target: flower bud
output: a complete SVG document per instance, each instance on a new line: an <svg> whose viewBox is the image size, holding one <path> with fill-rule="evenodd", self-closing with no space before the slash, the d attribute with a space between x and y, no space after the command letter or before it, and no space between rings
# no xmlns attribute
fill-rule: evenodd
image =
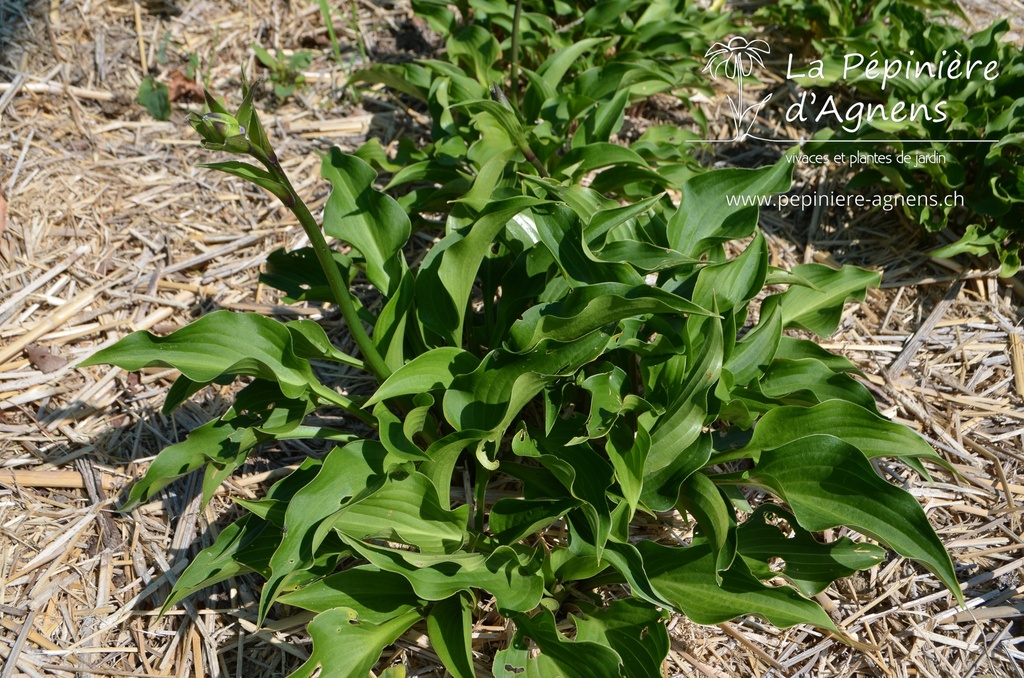
<svg viewBox="0 0 1024 678"><path fill-rule="evenodd" d="M203 138L202 145L206 148L234 153L247 154L252 150L253 146L247 136L245 127L239 124L237 119L226 113L214 112L203 115L191 114L186 118L190 124Z"/></svg>

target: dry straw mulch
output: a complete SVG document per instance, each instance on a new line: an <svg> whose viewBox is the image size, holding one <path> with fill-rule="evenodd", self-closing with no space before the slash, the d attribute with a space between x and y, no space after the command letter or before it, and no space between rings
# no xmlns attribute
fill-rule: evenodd
<svg viewBox="0 0 1024 678"><path fill-rule="evenodd" d="M301 228L270 199L244 183L195 167L211 158L182 123L190 88L181 77L193 53L215 89L237 99L239 63L254 67L250 43L315 50L308 85L284 106L263 100L270 128L292 178L314 206L326 195L312 150L333 143L352 148L370 133L388 140L420 119L397 100L368 90L356 102L342 85L345 69L332 60L317 3L262 0L153 2L0 0L0 582L0 676L283 676L309 654L304 615L285 609L263 629L254 625L257 581L242 577L202 594L158 619L159 606L186 562L235 516L230 497L247 496L311 451L292 446L254 459L203 509L194 479L175 484L157 500L127 515L114 513L118 498L160 449L226 408L229 391L208 389L169 417L158 411L174 372L154 368L132 375L111 367L75 368L77 361L135 329L170 330L209 310L222 308L320 316L319 308L281 309L256 278L269 251L302 245ZM854 650L803 626L781 632L749 618L711 629L674 618L666 674L688 676L1024 676L1019 618L1024 614L1024 541L1021 537L1024 357L1020 327L1021 281L999 281L983 266L930 261L915 231L886 212L853 215L809 210L763 216L777 264L838 260L884 268L884 284L851 310L829 346L855 360L888 415L918 430L960 470L959 479L938 471L931 485L893 465L879 468L919 497L955 559L970 602L965 612L930 574L899 558L831 588L821 599L837 623L871 648ZM346 68L359 63L362 51L382 59L432 46L405 10L357 0L354 22L336 22ZM443 675L422 629L414 628L384 658L389 663L406 663L412 675ZM171 123L155 122L134 101L139 82L149 73L178 87ZM491 653L508 639L504 627L480 625L477 650ZM798 190L820 190L814 174L799 177Z"/></svg>

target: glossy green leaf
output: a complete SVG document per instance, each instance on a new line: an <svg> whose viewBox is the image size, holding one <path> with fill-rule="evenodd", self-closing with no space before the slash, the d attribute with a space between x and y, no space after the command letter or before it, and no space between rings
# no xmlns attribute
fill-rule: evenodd
<svg viewBox="0 0 1024 678"><path fill-rule="evenodd" d="M377 173L360 158L345 154L335 146L324 156L320 174L333 185L324 209L323 226L327 234L349 243L362 254L366 262L366 275L372 283L388 297L394 294L400 281L404 264L400 251L410 236L411 228L409 218L394 199L372 187Z"/></svg>
<svg viewBox="0 0 1024 678"><path fill-rule="evenodd" d="M292 348L291 334L283 323L252 313L235 313L228 311L218 311L202 317L189 325L163 337L142 331L128 335L112 346L96 352L80 365L113 364L130 371L156 365L174 368L196 383L209 383L222 376L246 375L277 382L286 398L301 397L312 384L318 384L307 361L296 356Z"/></svg>
<svg viewBox="0 0 1024 678"><path fill-rule="evenodd" d="M755 577L766 581L778 576L785 578L808 598L823 591L835 580L879 564L885 558L885 549L870 543L857 543L845 537L833 542L821 543L809 532L801 528L792 514L778 506L763 504L738 528L738 553Z"/></svg>
<svg viewBox="0 0 1024 678"><path fill-rule="evenodd" d="M317 360L327 360L358 368L365 369L363 362L348 355L336 348L331 342L322 326L311 320L296 320L286 323L286 327L292 336L294 353L301 358Z"/></svg>
<svg viewBox="0 0 1024 678"><path fill-rule="evenodd" d="M394 643L403 632L422 617L418 611L408 611L384 622L376 623L360 619L358 613L353 609L341 607L322 612L306 627L313 641L313 650L309 659L291 674L288 678L309 678L319 671L320 678L348 678L367 675L379 658L384 648Z"/></svg>
<svg viewBox="0 0 1024 678"><path fill-rule="evenodd" d="M291 576L310 567L313 562L317 549L330 532L332 525L330 518L340 511L344 505L369 495L383 483L388 454L379 442L359 441L334 450L327 456L315 478L296 493L289 503L286 514L287 532L271 561L272 574L263 588L259 611L261 621Z"/></svg>
<svg viewBox="0 0 1024 678"><path fill-rule="evenodd" d="M489 554L462 552L451 554L421 554L410 551L397 550L347 539L346 543L374 566L386 571L402 575L408 580L419 597L434 601L443 600L461 591L470 591L477 587L494 595L498 609L507 612L524 612L532 610L540 603L544 586L543 576L540 571L539 553L500 546Z"/></svg>
<svg viewBox="0 0 1024 678"><path fill-rule="evenodd" d="M341 607L353 609L361 620L379 624L423 606L424 602L416 596L407 580L399 575L364 565L347 569L282 595L277 599L280 603L319 613Z"/></svg>
<svg viewBox="0 0 1024 678"><path fill-rule="evenodd" d="M501 350L489 353L474 371L457 377L444 396L443 407L446 418L457 430L476 429L482 430L503 429L527 402L539 393L542 388L560 375L571 374L600 354L608 342L608 335L601 332L593 332L579 340L568 344L546 342L530 353L520 355Z"/></svg>
<svg viewBox="0 0 1024 678"><path fill-rule="evenodd" d="M736 518L728 499L703 472L693 472L682 484L680 491L680 505L695 519L715 558L716 576L720 581L720 573L730 567L736 554Z"/></svg>
<svg viewBox="0 0 1024 678"><path fill-rule="evenodd" d="M950 468L949 464L922 438L908 427L898 424L847 400L828 400L812 407L789 406L775 408L763 416L755 426L753 436L747 445L736 452L714 457L713 462L720 463L727 458L751 458L757 461L763 450L777 448L809 435L831 435L859 449L867 458L886 457L914 457Z"/></svg>
<svg viewBox="0 0 1024 678"><path fill-rule="evenodd" d="M842 636L834 624L818 604L805 598L790 587L768 587L749 573L742 561L736 561L731 569L721 574L721 584L716 579L715 557L707 544L698 541L691 547L676 547L659 545L649 541L642 541L636 545L643 559L644 568L651 582L661 594L670 600L675 608L697 623L704 624L718 624L746 614L758 614L781 629L802 623L809 623Z"/></svg>
<svg viewBox="0 0 1024 678"><path fill-rule="evenodd" d="M521 197L495 201L480 215L470 229L451 233L431 249L421 265L417 279L416 294L419 317L425 326L445 339L449 346L460 346L465 312L480 265L498 235L512 217L526 209L545 202L534 198Z"/></svg>
<svg viewBox="0 0 1024 678"><path fill-rule="evenodd" d="M428 478L419 472L401 476L392 476L378 489L360 499L347 504L330 519L330 526L353 539L380 538L413 546L425 553L451 553L460 547L466 537L466 527L469 517L469 505L464 505L454 510L447 510L441 506L436 491Z"/></svg>
<svg viewBox="0 0 1024 678"><path fill-rule="evenodd" d="M567 511L579 505L580 501L574 498L546 499L524 499L502 498L495 503L489 514L489 529L501 543L512 543L542 530L561 518Z"/></svg>
<svg viewBox="0 0 1024 678"><path fill-rule="evenodd" d="M570 641L556 629L554 618L549 610L541 609L536 616L517 615L513 618L517 627L532 639L541 652L536 658L541 676L561 676L565 678L618 678L620 674L621 657L611 648L596 642L576 640Z"/></svg>
<svg viewBox="0 0 1024 678"><path fill-rule="evenodd" d="M781 308L784 327L789 328L800 328L813 332L822 338L832 334L838 326L846 299L863 300L866 288L878 284L880 277L878 273L851 266L845 266L838 270L819 264L805 264L794 267L793 272L810 281L816 288L800 286L793 287L782 293L770 296L763 302L762 313L770 313L776 305Z"/></svg>
<svg viewBox="0 0 1024 678"><path fill-rule="evenodd" d="M706 308L716 307L720 313L729 312L755 297L761 290L764 285L767 271L768 255L767 241L759 232L740 255L724 263L705 266L698 274L692 297L694 302Z"/></svg>
<svg viewBox="0 0 1024 678"><path fill-rule="evenodd" d="M830 435L811 435L763 452L755 468L743 474L746 481L762 486L777 494L789 504L800 525L811 532L845 525L884 543L901 555L917 561L933 572L962 602L963 597L949 556L913 495L881 479L862 452L850 444Z"/></svg>
<svg viewBox="0 0 1024 678"><path fill-rule="evenodd" d="M682 187L682 204L667 224L668 246L686 256L697 257L712 246L730 240L749 236L757 226L757 197L784 192L790 188L793 164L784 158L775 165L755 170L743 169L730 169L704 173L686 181ZM729 195L740 204L729 205Z"/></svg>
<svg viewBox="0 0 1024 678"><path fill-rule="evenodd" d="M473 620L472 611L476 603L472 596L464 591L432 605L426 616L428 636L432 647L448 671L455 678L475 678L476 674L473 664L472 635L473 629Z"/></svg>
<svg viewBox="0 0 1024 678"><path fill-rule="evenodd" d="M676 504L679 486L688 475L703 466L710 455L710 443L706 441L698 442L708 414L708 392L719 378L723 359L723 340L721 323L713 317L703 322L706 335L681 386L667 406L665 415L656 419L647 415L642 416L641 421L651 420L657 422L651 433L651 446L645 462L642 503L654 510L669 510Z"/></svg>
<svg viewBox="0 0 1024 678"><path fill-rule="evenodd" d="M576 640L580 642L590 642L609 647L618 654L622 662L622 674L627 678L648 678L661 674L663 663L669 651L670 641L661 612L656 608L632 599L615 600L606 608L588 611L581 616L572 616L573 621L577 628Z"/></svg>
<svg viewBox="0 0 1024 678"><path fill-rule="evenodd" d="M774 399L794 399L807 401L810 405L833 399L846 400L870 411L876 411L875 400L865 386L844 373L836 373L823 363L814 359L791 360L776 358L767 366L758 384L759 390L765 395Z"/></svg>
<svg viewBox="0 0 1024 678"><path fill-rule="evenodd" d="M712 315L709 311L678 296L654 287L644 286L632 287L616 283L606 283L580 287L571 291L561 300L529 309L512 327L510 332L514 347L519 352L525 352L534 348L545 339L556 341L573 341L607 324L635 316L660 313L702 315Z"/></svg>
<svg viewBox="0 0 1024 678"><path fill-rule="evenodd" d="M267 171L249 163L233 161L216 163L205 163L199 166L209 169L214 169L246 180L266 190L276 197L283 200L287 199L288 193L286 188Z"/></svg>
<svg viewBox="0 0 1024 678"><path fill-rule="evenodd" d="M193 593L219 582L251 572L253 570L236 557L246 550L263 550L267 561L279 542L280 533L267 526L266 522L253 515L247 515L227 526L218 536L214 544L200 551L177 580L171 593L164 602L161 613L166 611Z"/></svg>
<svg viewBox="0 0 1024 678"><path fill-rule="evenodd" d="M440 347L419 355L393 373L377 390L365 405L370 406L387 399L449 388L457 376L473 371L479 364L479 360L469 352L455 347Z"/></svg>

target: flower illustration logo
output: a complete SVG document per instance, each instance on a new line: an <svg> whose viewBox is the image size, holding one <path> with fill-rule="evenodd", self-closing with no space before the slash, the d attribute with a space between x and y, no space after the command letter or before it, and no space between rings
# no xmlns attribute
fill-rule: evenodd
<svg viewBox="0 0 1024 678"><path fill-rule="evenodd" d="M744 108L743 77L752 75L755 64L764 69L762 55L770 54L770 46L762 39L748 40L740 35L730 39L727 43L715 42L704 55L708 61L704 69L717 79L720 73L737 83L737 97L736 101L729 95L728 100L732 109L735 128L734 141L741 141L747 137L761 108L771 99L771 92L760 101ZM753 110L749 123L745 123L745 118Z"/></svg>

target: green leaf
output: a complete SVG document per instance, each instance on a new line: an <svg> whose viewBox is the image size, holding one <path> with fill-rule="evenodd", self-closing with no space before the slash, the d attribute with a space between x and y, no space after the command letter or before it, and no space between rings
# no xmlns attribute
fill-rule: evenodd
<svg viewBox="0 0 1024 678"><path fill-rule="evenodd" d="M876 407L873 397L866 387L845 373L836 373L825 364L813 359L790 360L777 358L768 365L757 385L763 394L771 398L783 400L788 399L806 400L813 404L833 399L845 400L871 411L875 411Z"/></svg>
<svg viewBox="0 0 1024 678"><path fill-rule="evenodd" d="M758 323L744 338L736 343L732 352L723 366L723 372L730 373L733 384L741 386L745 385L758 378L766 366L770 364L775 356L781 340L782 330L782 312L776 308L767 313L762 313Z"/></svg>
<svg viewBox="0 0 1024 678"><path fill-rule="evenodd" d="M793 268L794 273L810 281L816 288L810 288L803 286L793 287L782 293L770 296L763 302L762 313L769 313L777 306L781 308L784 327L789 328L800 328L813 332L823 338L832 334L839 325L845 300L852 299L863 300L866 288L878 284L881 274L852 266L845 266L838 270L819 264L803 264Z"/></svg>
<svg viewBox="0 0 1024 678"><path fill-rule="evenodd" d="M392 374L377 390L365 406L370 406L387 399L449 388L457 376L474 371L479 364L479 360L469 352L455 347L440 347L421 354Z"/></svg>
<svg viewBox="0 0 1024 678"><path fill-rule="evenodd" d="M917 561L933 572L954 594L962 605L963 598L950 557L932 528L918 502L911 494L888 483L878 476L868 460L856 447L831 435L811 435L763 452L755 468L743 474L745 480L774 492L790 505L800 525L811 532L845 525L884 543L901 555Z"/></svg>
<svg viewBox="0 0 1024 678"><path fill-rule="evenodd" d="M950 465L922 438L909 428L891 421L854 403L844 400L828 400L812 407L788 406L775 408L764 415L755 426L753 436L746 446L737 451L714 456L711 463L721 463L729 459L751 458L757 461L763 450L777 448L794 441L811 435L831 435L857 448L869 459L880 457L912 457L933 462L951 470Z"/></svg>
<svg viewBox="0 0 1024 678"><path fill-rule="evenodd" d="M476 674L473 664L472 635L473 627L473 609L476 603L472 596L463 591L451 597L435 603L430 609L427 615L427 629L432 648L444 665L454 678L475 678Z"/></svg>
<svg viewBox="0 0 1024 678"><path fill-rule="evenodd" d="M610 166L615 168L632 166L647 168L647 163L640 155L628 148L620 145L607 142L590 144L572 150L560 159L557 170L573 181L577 181L584 175L593 170ZM651 179L658 179L656 175Z"/></svg>
<svg viewBox="0 0 1024 678"><path fill-rule="evenodd" d="M441 337L451 346L460 346L465 312L482 261L490 251L492 244L511 218L529 207L545 203L535 198L519 197L495 201L488 206L487 210L479 214L476 222L468 229L452 232L430 250L422 263L417 277L416 294L419 318L424 325Z"/></svg>
<svg viewBox="0 0 1024 678"><path fill-rule="evenodd" d="M698 274L692 297L695 303L707 308L716 307L720 313L727 313L755 297L761 290L765 283L768 261L768 247L764 237L759 232L739 256L724 263L705 266Z"/></svg>
<svg viewBox="0 0 1024 678"><path fill-rule="evenodd" d="M353 539L381 538L413 546L425 553L451 553L460 547L466 537L466 528L469 518L469 505L464 505L452 511L441 508L435 488L427 477L419 473L413 473L400 477L392 476L379 488L361 499L348 503L330 519L330 526Z"/></svg>
<svg viewBox="0 0 1024 678"><path fill-rule="evenodd" d="M282 200L287 200L289 196L288 190L267 171L252 164L234 161L215 163L203 163L200 167L217 170L246 180L266 190L276 197Z"/></svg>
<svg viewBox="0 0 1024 678"><path fill-rule="evenodd" d="M710 444L708 440L701 440L701 432L708 414L708 393L719 377L723 360L723 339L721 322L714 318L704 321L702 334L704 339L683 382L665 408L665 414L658 418L651 435L651 447L645 462L642 503L655 511L669 510L675 506L680 485L689 474L703 466L710 455ZM641 415L641 421L654 420L653 415Z"/></svg>
<svg viewBox="0 0 1024 678"><path fill-rule="evenodd" d="M537 70L537 74L541 76L545 84L552 89L556 89L563 84L563 78L575 61L584 54L601 43L606 42L609 38L583 38L551 54Z"/></svg>
<svg viewBox="0 0 1024 678"><path fill-rule="evenodd" d="M541 554L535 551L517 550L507 546L499 546L489 554L462 552L451 554L421 554L404 550L391 549L344 538L347 544L361 556L380 569L402 575L409 581L418 596L426 600L436 601L445 599L459 592L480 588L494 595L498 609L504 613L530 611L537 607L543 594L544 582L540 567Z"/></svg>
<svg viewBox="0 0 1024 678"><path fill-rule="evenodd" d="M642 540L636 546L643 558L643 565L648 577L657 590L671 602L674 608L698 624L718 624L746 614L760 615L779 628L786 628L801 623L809 623L844 637L818 603L805 599L790 587L769 587L750 574L743 562L738 559L731 569L721 574L721 584L716 578L715 557L709 545L698 541L691 547L673 547Z"/></svg>
<svg viewBox="0 0 1024 678"><path fill-rule="evenodd" d="M518 629L531 638L541 651L536 659L541 676L561 676L565 678L618 678L620 674L621 657L611 648L598 642L576 640L571 642L556 629L554 618L550 611L542 608L538 614L532 617L517 615L513 618Z"/></svg>
<svg viewBox="0 0 1024 678"><path fill-rule="evenodd" d="M449 37L446 46L449 56L462 61L471 66L477 80L485 86L491 85L492 80L491 73L495 66L501 50L496 38L484 27L478 24L470 24L460 29Z"/></svg>
<svg viewBox="0 0 1024 678"><path fill-rule="evenodd" d="M161 610L161 614L193 593L214 584L253 571L242 562L239 555L247 551L262 551L267 561L280 539L280 532L268 527L266 522L248 514L226 527L218 536L214 544L200 551L175 583Z"/></svg>
<svg viewBox="0 0 1024 678"><path fill-rule="evenodd" d="M756 170L742 169L727 169L710 171L687 180L682 187L682 204L667 223L668 246L688 257L697 257L715 244L748 236L755 230L758 211L756 197L785 192L790 187L793 163L784 158L774 165ZM738 205L729 205L727 196L737 198ZM746 206L741 199L745 196L754 203Z"/></svg>
<svg viewBox="0 0 1024 678"><path fill-rule="evenodd" d="M631 317L652 314L687 314L708 316L711 312L676 295L645 285L634 287L617 283L604 283L575 288L559 301L530 308L509 330L516 352L524 353L534 348L545 339L564 342L576 340L600 327Z"/></svg>
<svg viewBox="0 0 1024 678"><path fill-rule="evenodd" d="M285 325L254 313L235 313L228 311L218 311L205 316L165 337L161 337L142 331L128 335L113 346L100 350L80 365L113 364L130 371L156 365L174 368L196 383L209 383L222 376L246 375L277 382L286 398L297 398L303 395L311 385L318 384L307 361L296 356L292 348L292 337Z"/></svg>
<svg viewBox="0 0 1024 678"><path fill-rule="evenodd" d="M475 429L500 431L507 427L516 414L546 385L562 375L571 374L601 353L608 343L609 336L602 332L593 332L569 345L546 341L529 354L521 355L502 350L491 351L474 371L455 377L444 397L443 406L446 419L457 430Z"/></svg>
<svg viewBox="0 0 1024 678"><path fill-rule="evenodd" d="M127 510L152 498L158 491L178 478L208 464L215 465L229 473L242 464L250 450L269 436L284 437L296 430L303 419L314 407L308 399L292 400L285 398L276 384L258 379L238 393L235 404L220 418L200 426L190 432L186 440L163 449L151 463L143 479L134 484L123 510ZM208 502L218 482L213 486L204 483L203 502Z"/></svg>
<svg viewBox="0 0 1024 678"><path fill-rule="evenodd" d="M393 198L375 189L373 185L377 175L369 165L358 157L345 154L335 146L323 158L320 175L332 183L332 189L324 209L323 222L325 232L329 235L349 243L362 254L366 262L366 277L387 297L394 295L401 279L404 263L400 253L411 233L411 223L404 211Z"/></svg>
<svg viewBox="0 0 1024 678"><path fill-rule="evenodd" d="M577 628L576 641L588 642L611 648L621 658L623 675L627 678L648 678L661 675L662 666L670 647L669 636L660 611L651 605L632 599L613 601L607 608L588 611L582 616L571 617Z"/></svg>
<svg viewBox="0 0 1024 678"><path fill-rule="evenodd" d="M271 559L271 575L263 588L258 618L263 621L270 606L293 575L312 566L317 549L330 532L332 525L330 518L340 511L346 504L364 497L380 486L387 471L387 452L380 443L372 441L359 441L331 451L326 458L316 477L295 494L289 502L285 517L287 532L281 544Z"/></svg>
<svg viewBox="0 0 1024 678"><path fill-rule="evenodd" d="M523 499L503 498L496 501L489 515L489 528L499 542L507 544L517 541L544 529L563 516L569 510L581 504L580 500L570 497L555 499Z"/></svg>
<svg viewBox="0 0 1024 678"><path fill-rule="evenodd" d="M738 553L755 577L766 581L778 576L785 578L807 597L811 597L825 590L832 581L879 564L885 558L885 550L873 544L855 542L845 537L829 543L821 543L809 532L801 528L792 514L778 506L763 503L738 529ZM772 519L785 521L782 525L772 524ZM787 534L787 528L792 530L794 534Z"/></svg>
<svg viewBox="0 0 1024 678"><path fill-rule="evenodd" d="M322 326L311 320L296 320L286 323L286 327L292 335L294 353L301 358L319 360L327 360L358 368L365 369L364 363L346 354L335 347L331 342Z"/></svg>
<svg viewBox="0 0 1024 678"><path fill-rule="evenodd" d="M720 580L720 573L730 567L736 554L736 518L728 499L708 477L700 472L693 472L682 484L680 494L680 504L697 522L715 557L716 577Z"/></svg>
<svg viewBox="0 0 1024 678"><path fill-rule="evenodd" d="M171 112L168 86L147 76L140 83L137 95L137 100L150 114L153 118L163 121L169 120Z"/></svg>
<svg viewBox="0 0 1024 678"><path fill-rule="evenodd" d="M425 604L415 594L407 580L399 575L365 565L339 572L278 597L280 603L319 613L341 607L353 609L361 620L379 624L418 608Z"/></svg>
<svg viewBox="0 0 1024 678"><path fill-rule="evenodd" d="M361 620L354 609L341 607L326 611L316 616L307 628L313 642L313 651L309 659L288 678L309 678L320 669L319 678L348 678L368 675L384 649L396 641L400 635L422 617L417 610L408 611L384 622L378 623Z"/></svg>

